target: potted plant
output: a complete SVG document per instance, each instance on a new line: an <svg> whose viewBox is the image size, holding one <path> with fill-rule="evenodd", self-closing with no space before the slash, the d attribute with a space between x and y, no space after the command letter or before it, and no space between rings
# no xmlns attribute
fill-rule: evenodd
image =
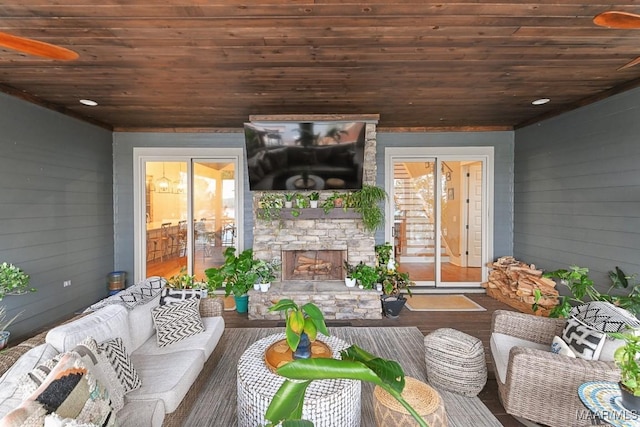
<svg viewBox="0 0 640 427"><path fill-rule="evenodd" d="M275 273L279 267L279 263L274 260L269 262L262 260L254 260L253 270L257 275L257 280L258 288L263 292L267 292L272 282L276 279Z"/></svg>
<svg viewBox="0 0 640 427"><path fill-rule="evenodd" d="M356 283L356 278L352 277L355 270L355 266L351 264L346 261L344 261L343 267L345 271L345 285L348 287L355 287Z"/></svg>
<svg viewBox="0 0 640 427"><path fill-rule="evenodd" d="M339 193L334 191L321 205L325 214L328 214L332 209L342 207L344 200L347 196L345 193Z"/></svg>
<svg viewBox="0 0 640 427"><path fill-rule="evenodd" d="M619 382L619 386L621 391L622 406L630 411L636 412L640 411L640 363L638 359L640 356L640 336L635 335L632 331L623 333L609 333L614 338L624 340L625 344L618 348L614 354L614 360L621 373L621 378Z"/></svg>
<svg viewBox="0 0 640 427"><path fill-rule="evenodd" d="M299 193L295 193L294 198L296 207L301 209L310 207L309 206L309 199L306 198L304 194Z"/></svg>
<svg viewBox="0 0 640 427"><path fill-rule="evenodd" d="M311 358L311 342L315 341L317 336L317 331L327 336L329 335L322 312L314 303L307 303L300 307L293 300L284 298L280 300L275 304L269 308L269 311L284 311L285 315L286 323L285 333L288 346L293 352L294 359Z"/></svg>
<svg viewBox="0 0 640 427"><path fill-rule="evenodd" d="M386 200L387 194L384 189L376 186L364 185L361 189L350 194L348 198L347 207L352 208L362 216L365 230L373 232L384 224L384 212L379 203Z"/></svg>
<svg viewBox="0 0 640 427"><path fill-rule="evenodd" d="M276 220L280 219L281 210L284 206L284 196L279 193L264 193L259 199L258 204L259 208L256 213L256 218L267 221Z"/></svg>
<svg viewBox="0 0 640 427"><path fill-rule="evenodd" d="M29 276L16 266L7 262L3 262L0 266L0 301L7 295L18 295L30 292L35 292L35 288L29 288L30 279Z"/></svg>
<svg viewBox="0 0 640 427"><path fill-rule="evenodd" d="M287 378L274 396L265 414L265 418L270 422L269 426L281 425L286 426L313 426L309 421L301 421L305 392L311 381L321 379L337 379L341 378L371 382L379 386L386 391L398 401L416 421L419 426L428 427L427 423L418 413L402 396L405 383L403 368L395 361L384 359L369 353L354 344L341 352L341 359L325 358L312 358L295 360L276 369L276 373Z"/></svg>
<svg viewBox="0 0 640 427"><path fill-rule="evenodd" d="M410 280L408 273L397 271L397 263L386 257L387 250L386 245L381 245L375 249L378 255L378 264L377 269L379 282L382 286L383 295L381 297L382 310L385 315L390 318L397 318L406 302L406 299L402 293L404 289L411 296L411 291L409 287L416 284Z"/></svg>
<svg viewBox="0 0 640 427"><path fill-rule="evenodd" d="M10 333L7 329L13 322L22 312L18 313L12 318L7 321L6 319L7 315L5 306L0 306L0 350L6 347L9 339Z"/></svg>
<svg viewBox="0 0 640 427"><path fill-rule="evenodd" d="M208 291L205 284L200 281L196 279L195 275L189 275L187 271L186 267L182 267L178 275L171 276L167 281L167 287L179 290L200 290L202 294L202 297L207 297Z"/></svg>
<svg viewBox="0 0 640 427"><path fill-rule="evenodd" d="M361 262L356 265L352 274L352 278L355 278L358 284L361 289L373 289L375 284L378 279L378 274L375 268Z"/></svg>
<svg viewBox="0 0 640 427"><path fill-rule="evenodd" d="M294 193L284 193L284 207L287 208L292 208L294 199Z"/></svg>
<svg viewBox="0 0 640 427"><path fill-rule="evenodd" d="M253 288L254 284L258 278L258 274L253 269L254 264L253 253L252 249L246 249L236 257L234 247L228 247L224 252L225 261L223 265L219 267L205 270L209 292L224 287L226 296L233 294L236 301L236 310L240 313L246 313L248 310L248 297L247 292Z"/></svg>
<svg viewBox="0 0 640 427"><path fill-rule="evenodd" d="M318 206L319 199L320 195L319 192L313 192L309 194L310 207L313 208L317 208Z"/></svg>
<svg viewBox="0 0 640 427"><path fill-rule="evenodd" d="M556 318L567 318L574 304L582 304L588 301L605 301L624 308L636 316L640 315L640 283L630 286L630 280L634 279L635 275L627 276L619 267L615 267L615 271L609 271L609 277L612 283L606 293L602 293L596 289L594 282L589 276L589 268L573 265L568 269L560 269L542 274L544 277L553 278L561 285L566 286L569 290L570 296L544 295L538 288L534 289L534 303L532 307L534 313L539 308L537 303L542 297L551 298L558 298L558 304L549 312L549 317ZM613 290L617 291L618 295L610 295ZM620 291L626 293L620 296Z"/></svg>

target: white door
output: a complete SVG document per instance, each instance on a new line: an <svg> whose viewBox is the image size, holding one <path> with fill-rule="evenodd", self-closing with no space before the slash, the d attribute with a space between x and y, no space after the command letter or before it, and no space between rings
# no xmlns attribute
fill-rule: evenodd
<svg viewBox="0 0 640 427"><path fill-rule="evenodd" d="M466 267L481 267L482 263L482 165L479 161L467 166L467 190L468 194L467 201L467 232L466 247L467 258Z"/></svg>

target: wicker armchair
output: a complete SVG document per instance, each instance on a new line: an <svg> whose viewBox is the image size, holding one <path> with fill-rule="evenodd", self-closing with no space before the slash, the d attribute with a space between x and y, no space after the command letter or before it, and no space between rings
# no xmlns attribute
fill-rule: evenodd
<svg viewBox="0 0 640 427"><path fill-rule="evenodd" d="M592 361L562 356L543 350L517 346L510 349L505 384L496 376L500 399L507 413L524 419L554 427L590 426L592 420L587 416L589 412L582 403L577 392L578 386L587 381L619 381L620 373L613 362ZM497 309L493 315L491 333L501 333L536 343L550 346L554 336L561 335L566 319L553 319ZM495 366L496 362L492 340L492 357Z"/></svg>

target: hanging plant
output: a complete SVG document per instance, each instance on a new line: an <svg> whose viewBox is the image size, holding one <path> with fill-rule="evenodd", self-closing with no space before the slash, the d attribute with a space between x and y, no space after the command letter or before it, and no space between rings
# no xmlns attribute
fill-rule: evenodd
<svg viewBox="0 0 640 427"><path fill-rule="evenodd" d="M380 203L387 199L387 194L384 189L376 186L364 185L361 189L350 194L347 199L347 208L354 208L354 211L361 214L365 230L373 232L384 224L384 213Z"/></svg>
<svg viewBox="0 0 640 427"><path fill-rule="evenodd" d="M18 295L30 292L34 292L37 290L29 287L30 280L29 276L16 266L7 262L3 262L0 266L0 301L7 295Z"/></svg>

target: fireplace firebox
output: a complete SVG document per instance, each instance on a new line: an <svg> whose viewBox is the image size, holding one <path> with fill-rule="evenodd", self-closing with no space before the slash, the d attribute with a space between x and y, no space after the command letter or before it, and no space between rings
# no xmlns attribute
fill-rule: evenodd
<svg viewBox="0 0 640 427"><path fill-rule="evenodd" d="M334 280L344 280L344 274L343 264L346 259L346 250L282 250L282 281L301 280L319 281Z"/></svg>

